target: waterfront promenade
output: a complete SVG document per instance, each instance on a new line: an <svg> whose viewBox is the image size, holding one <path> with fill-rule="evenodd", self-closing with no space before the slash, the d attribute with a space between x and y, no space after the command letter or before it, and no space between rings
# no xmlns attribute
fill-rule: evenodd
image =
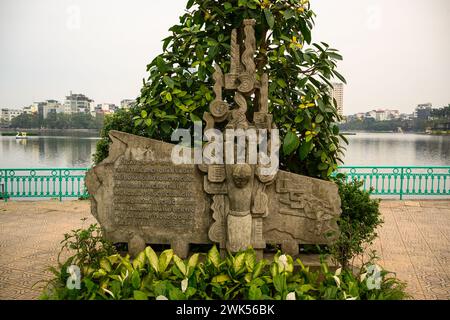
<svg viewBox="0 0 450 320"><path fill-rule="evenodd" d="M57 257L63 235L73 229L87 226L96 221L90 214L89 201L42 201L36 202L20 201L0 202L0 299L37 299L40 293L40 284L32 286L37 282L51 276L46 267L57 264ZM450 299L450 200L427 200L425 201L382 201L381 209L385 223L379 231L379 238L373 246L381 258L380 264L389 270L396 271L399 278L408 282L408 291L415 299ZM88 218L83 223L82 218Z"/></svg>

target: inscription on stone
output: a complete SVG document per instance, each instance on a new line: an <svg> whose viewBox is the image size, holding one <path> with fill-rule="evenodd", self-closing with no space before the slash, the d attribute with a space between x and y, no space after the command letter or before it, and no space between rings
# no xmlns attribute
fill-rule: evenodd
<svg viewBox="0 0 450 320"><path fill-rule="evenodd" d="M117 163L114 173L113 203L115 224L119 226L143 226L147 225L160 226L168 229L189 228L193 226L196 204L191 184L195 179L193 166L175 166L171 163L163 162L131 160L122 160Z"/></svg>

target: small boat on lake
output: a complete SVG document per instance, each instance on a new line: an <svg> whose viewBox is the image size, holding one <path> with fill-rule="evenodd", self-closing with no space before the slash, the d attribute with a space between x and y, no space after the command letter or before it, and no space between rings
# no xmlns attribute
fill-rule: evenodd
<svg viewBox="0 0 450 320"><path fill-rule="evenodd" d="M17 132L16 137L16 139L27 139L28 137L26 132Z"/></svg>

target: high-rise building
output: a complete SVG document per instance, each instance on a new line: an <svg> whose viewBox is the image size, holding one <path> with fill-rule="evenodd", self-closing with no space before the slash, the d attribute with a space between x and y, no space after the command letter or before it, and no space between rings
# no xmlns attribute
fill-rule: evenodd
<svg viewBox="0 0 450 320"><path fill-rule="evenodd" d="M335 98L337 105L337 109L338 113L341 117L343 116L344 104L344 87L343 83L332 83L333 87L332 92L332 96L334 100Z"/></svg>
<svg viewBox="0 0 450 320"><path fill-rule="evenodd" d="M81 112L89 112L91 104L94 101L82 94L73 94L70 91L70 95L66 97L66 99L64 103L64 112L68 114L78 113Z"/></svg>

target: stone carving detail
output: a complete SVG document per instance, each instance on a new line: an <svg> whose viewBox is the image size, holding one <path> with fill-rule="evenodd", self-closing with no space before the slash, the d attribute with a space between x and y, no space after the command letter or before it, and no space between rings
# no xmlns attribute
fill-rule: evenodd
<svg viewBox="0 0 450 320"><path fill-rule="evenodd" d="M338 228L336 221L340 214L340 200L337 186L333 183L281 171L266 175L264 161L250 162L251 152L240 154L233 141L232 148L227 148L228 141L224 140L225 160L229 152L237 162L229 163L208 162L198 165L175 165L170 156L175 145L111 130L110 135L112 142L108 158L87 173L86 185L91 196L91 211L102 227L107 238L114 242L127 242L131 254L136 254L148 244L170 244L178 256L185 257L189 254L189 245L218 243L221 249L236 251L252 246L261 254L267 243L280 244L285 251L293 255L298 253L299 244L327 244L337 236ZM233 30L231 37L231 63L229 72L224 75L220 67L216 65L213 77L215 98L202 118L206 123L206 130L215 128L217 123L226 129L270 130L276 128L269 112L268 94L269 78L267 74L257 75L254 61L255 47L254 20L245 20L242 28ZM229 103L223 100L223 89L234 92L234 101ZM245 141L248 146L253 137L246 136ZM213 142L208 142L203 149L210 147ZM271 145L269 136L267 146Z"/></svg>
<svg viewBox="0 0 450 320"><path fill-rule="evenodd" d="M260 165L249 165L246 160L244 163L200 166L201 170L207 173L208 178L205 182L205 191L213 194L213 217L215 221L211 227L210 240L221 243L221 247L234 252L251 246L257 249L265 248L265 244L262 232L263 218L269 214L269 199L265 192L266 186L272 183L276 176L264 177L260 175ZM224 76L220 67L216 64L213 78L215 82L214 87L215 99L210 106L210 113L205 114L204 119L207 123L207 128L213 128L215 124L227 120L226 129L264 129L269 130L274 128L268 112L268 75L264 74L261 82L257 82L256 67L254 59L256 44L254 26L256 21L249 19L244 21L243 30L233 30L231 37L231 57L230 72ZM253 123L247 118L248 104L247 98L256 92L259 99L254 101L256 111ZM234 96L235 108L230 107L222 98L222 89L234 90ZM241 44L237 40L242 38L244 51L241 55ZM216 197L224 192L225 196ZM218 232L221 227L227 229ZM220 188L217 183L224 183ZM219 204L215 204L217 200Z"/></svg>
<svg viewBox="0 0 450 320"><path fill-rule="evenodd" d="M128 243L130 253L134 254L144 249L146 244L170 244L180 256L187 257L189 244L197 244L209 243L208 236L208 230L211 223L210 208L210 202L203 190L203 176L194 165L174 165L171 160L172 144L166 143L111 130L110 137L113 143L110 148L109 157L88 172L86 182L91 198L91 212L100 223L107 238L116 243Z"/></svg>

